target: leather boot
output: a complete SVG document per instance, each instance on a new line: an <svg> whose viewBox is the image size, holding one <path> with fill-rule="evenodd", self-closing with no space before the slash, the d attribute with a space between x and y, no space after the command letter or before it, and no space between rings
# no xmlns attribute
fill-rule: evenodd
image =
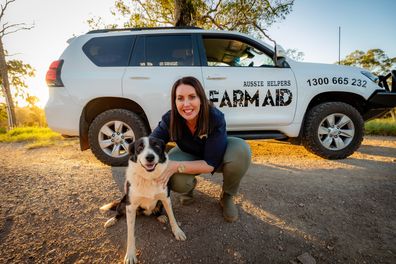
<svg viewBox="0 0 396 264"><path fill-rule="evenodd" d="M189 205L193 203L194 201L193 196L193 192L197 184L197 180L195 178L194 180L193 187L188 193L182 194L179 198L181 204L184 205Z"/></svg>
<svg viewBox="0 0 396 264"><path fill-rule="evenodd" d="M222 192L220 199L220 204L223 208L223 213L224 219L228 222L235 222L238 218L238 210L236 206L233 201L233 196L226 193Z"/></svg>

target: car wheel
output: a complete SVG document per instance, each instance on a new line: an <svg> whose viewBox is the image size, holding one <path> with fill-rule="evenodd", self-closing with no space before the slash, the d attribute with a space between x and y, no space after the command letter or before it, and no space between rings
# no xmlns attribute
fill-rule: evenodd
<svg viewBox="0 0 396 264"><path fill-rule="evenodd" d="M113 109L104 112L97 116L90 125L88 136L89 134L89 142L91 150L98 159L105 164L113 166L126 166L128 162L128 150L129 144L139 138L148 134L148 131L143 120L135 113L124 109Z"/></svg>
<svg viewBox="0 0 396 264"><path fill-rule="evenodd" d="M317 155L327 159L342 159L347 157L354 153L360 146L364 135L364 122L360 114L355 108L348 104L340 102L327 102L314 107L308 112L304 127L304 134L302 142L306 149Z"/></svg>

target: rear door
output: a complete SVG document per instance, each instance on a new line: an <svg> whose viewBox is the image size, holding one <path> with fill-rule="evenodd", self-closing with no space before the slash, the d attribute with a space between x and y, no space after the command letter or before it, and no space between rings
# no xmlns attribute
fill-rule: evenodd
<svg viewBox="0 0 396 264"><path fill-rule="evenodd" d="M130 66L127 68L123 78L123 95L139 104L145 112L150 124L151 129L156 127L161 118L161 116L171 108L170 101L170 91L175 81L184 76L193 76L202 82L202 74L199 56L197 52L197 45L195 36L188 34L168 34L164 35L155 34L151 35L141 35L137 37L130 62Z"/></svg>
<svg viewBox="0 0 396 264"><path fill-rule="evenodd" d="M228 130L232 131L247 130L261 130L272 126L287 125L293 121L296 107L297 90L294 76L290 68L277 68L274 64L272 51L251 39L239 35L221 34L203 34L200 40L203 64L202 71L205 88L210 100L224 113L227 121Z"/></svg>

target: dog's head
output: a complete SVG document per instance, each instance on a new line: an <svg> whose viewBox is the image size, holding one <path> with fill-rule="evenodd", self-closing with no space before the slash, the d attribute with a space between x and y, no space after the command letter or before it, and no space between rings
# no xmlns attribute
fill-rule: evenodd
<svg viewBox="0 0 396 264"><path fill-rule="evenodd" d="M159 174L166 168L168 159L165 150L165 142L159 139L152 137L142 137L137 140L129 145L129 156L130 154L129 162L134 166L140 166L147 172L151 173L156 172Z"/></svg>

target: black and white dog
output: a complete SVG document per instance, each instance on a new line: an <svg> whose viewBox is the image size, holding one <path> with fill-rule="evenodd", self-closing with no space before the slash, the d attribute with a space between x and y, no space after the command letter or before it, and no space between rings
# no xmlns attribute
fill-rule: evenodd
<svg viewBox="0 0 396 264"><path fill-rule="evenodd" d="M143 137L129 145L129 153L130 157L128 167L126 171L125 192L125 196L119 201L102 206L100 209L105 211L110 210L117 210L117 215L106 222L105 227L111 226L125 213L123 208L126 204L127 226L127 250L124 263L137 263L134 231L136 214L142 211L146 215L154 214L160 222L166 222L166 217L160 214L164 206L168 216L172 231L177 240L185 240L186 236L177 223L173 213L170 197L170 191L168 187L164 187L155 181L167 167L168 157L165 151L165 145L162 140L150 137Z"/></svg>

